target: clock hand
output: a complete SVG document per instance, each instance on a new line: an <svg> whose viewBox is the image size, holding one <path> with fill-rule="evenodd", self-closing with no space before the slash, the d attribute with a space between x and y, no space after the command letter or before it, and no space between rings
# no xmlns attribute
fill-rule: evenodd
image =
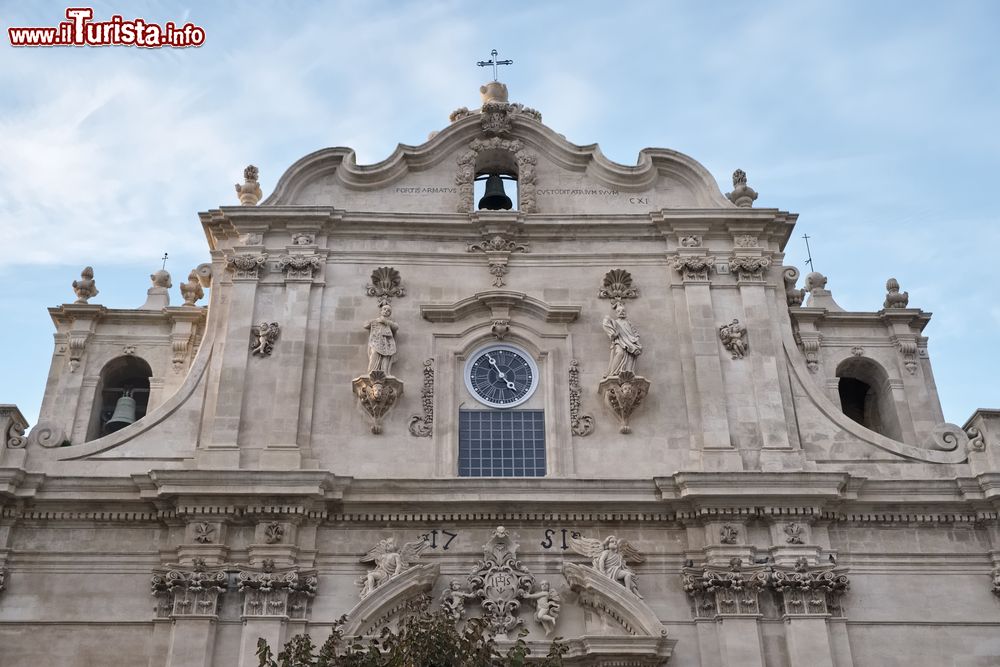
<svg viewBox="0 0 1000 667"><path fill-rule="evenodd" d="M510 381L506 381L506 384L509 389L516 390L517 388L514 383Z"/></svg>
<svg viewBox="0 0 1000 667"><path fill-rule="evenodd" d="M489 355L487 355L489 362L496 370L499 378L506 381L506 376L504 372L500 371L497 363L493 357ZM514 388L509 381L507 383L510 388Z"/></svg>

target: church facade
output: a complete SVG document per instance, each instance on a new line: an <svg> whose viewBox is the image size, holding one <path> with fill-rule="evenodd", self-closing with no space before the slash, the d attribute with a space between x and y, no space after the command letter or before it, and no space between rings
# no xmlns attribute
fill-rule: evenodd
<svg viewBox="0 0 1000 667"><path fill-rule="evenodd" d="M172 306L170 274L154 272L146 305L130 311L99 306L100 266L72 282L76 301L52 308L54 349L39 423L29 426L15 405L0 405L0 665L252 666L259 636L276 646L304 631L320 642L343 614L348 636L373 635L425 600L458 623L482 616L503 643L524 629L536 656L557 636L568 646L566 665L611 666L993 665L1000 662L1000 498L1000 410L979 410L962 426L944 422L923 330L930 319L891 278L868 312L843 311L825 277L782 262L797 215L753 205L758 196L739 169L727 194L700 163L671 149L645 149L633 167L610 162L595 145L576 146L543 124L539 111L508 101L505 85L484 85L482 107L452 112L450 124L420 146L402 146L378 165L357 165L351 149L325 148L295 162L265 199L252 166L236 189L239 203L199 214L212 257L178 285L182 305Z"/></svg>

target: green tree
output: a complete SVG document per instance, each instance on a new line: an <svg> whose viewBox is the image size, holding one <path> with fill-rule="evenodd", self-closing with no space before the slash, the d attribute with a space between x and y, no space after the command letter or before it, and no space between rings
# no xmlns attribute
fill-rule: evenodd
<svg viewBox="0 0 1000 667"><path fill-rule="evenodd" d="M409 615L395 632L386 627L378 637L369 638L366 643L356 640L347 644L341 630L347 618L342 616L335 624L328 639L318 650L308 635L297 635L284 645L276 658L264 638L258 639L257 652L260 667L521 667L526 665L530 651L524 640L527 631L523 630L513 646L501 653L486 623L481 619L469 619L461 630L441 612L432 613L421 609ZM547 656L535 664L541 667L562 667L562 655L568 650L557 638L550 646Z"/></svg>

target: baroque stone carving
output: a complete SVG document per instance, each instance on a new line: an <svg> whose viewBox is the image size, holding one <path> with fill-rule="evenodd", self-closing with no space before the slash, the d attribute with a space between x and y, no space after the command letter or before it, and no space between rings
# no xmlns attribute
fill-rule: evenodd
<svg viewBox="0 0 1000 667"><path fill-rule="evenodd" d="M161 618L192 616L213 616L217 614L220 595L228 589L228 580L225 570L210 570L206 567L204 559L196 558L191 566L174 565L154 572L151 581L151 592L157 600L156 617Z"/></svg>
<svg viewBox="0 0 1000 667"><path fill-rule="evenodd" d="M695 235L687 235L679 237L679 245L684 248L694 248L702 246L702 237Z"/></svg>
<svg viewBox="0 0 1000 667"><path fill-rule="evenodd" d="M623 371L619 375L608 377L599 384L599 392L603 395L606 405L619 420L619 433L626 434L631 433L630 418L634 411L640 407L642 401L648 393L649 383L645 378L636 375L630 371Z"/></svg>
<svg viewBox="0 0 1000 667"><path fill-rule="evenodd" d="M183 306L190 307L195 307L197 301L204 297L204 291L197 270L193 269L189 274L187 281L180 284L179 288L184 301Z"/></svg>
<svg viewBox="0 0 1000 667"><path fill-rule="evenodd" d="M259 278L260 270L265 264L268 258L267 253L238 253L227 258L227 269L234 272L234 279L243 280L255 280Z"/></svg>
<svg viewBox="0 0 1000 667"><path fill-rule="evenodd" d="M236 184L235 189L240 201L241 205L248 206L253 206L257 204L263 195L258 181L259 173L259 169L253 165L248 165L244 170L244 177L245 181L243 185Z"/></svg>
<svg viewBox="0 0 1000 667"><path fill-rule="evenodd" d="M377 370L366 375L356 378L351 382L360 407L369 419L371 432L376 435L382 433L382 420L395 404L397 400L403 393L403 385L398 379L386 375L383 371Z"/></svg>
<svg viewBox="0 0 1000 667"><path fill-rule="evenodd" d="M764 582L760 577L754 575L748 576L743 573L743 563L741 558L731 558L728 570L711 567L699 568L685 567L682 573L682 587L694 603L696 618L710 618L722 614L759 614L758 592L763 588Z"/></svg>
<svg viewBox="0 0 1000 667"><path fill-rule="evenodd" d="M759 242L758 237L747 234L737 235L734 238L734 243L736 247L743 248L755 248L759 247Z"/></svg>
<svg viewBox="0 0 1000 667"><path fill-rule="evenodd" d="M498 340L502 340L510 331L510 319L494 319L491 328L491 332Z"/></svg>
<svg viewBox="0 0 1000 667"><path fill-rule="evenodd" d="M510 254L517 252L529 253L529 246L525 241L524 243L509 239L500 234L495 235L475 243L468 243L467 252L481 252L487 256L490 275L494 276L493 286L498 288L505 285L504 277L509 272L508 263Z"/></svg>
<svg viewBox="0 0 1000 667"><path fill-rule="evenodd" d="M720 325L718 329L718 335L725 349L730 353L733 360L744 358L748 352L747 333L746 327L740 323L738 319L734 319L728 324Z"/></svg>
<svg viewBox="0 0 1000 667"><path fill-rule="evenodd" d="M599 298L605 298L620 301L623 299L631 299L639 297L639 289L632 286L633 280L631 274L623 269L614 269L605 274L601 287L598 293Z"/></svg>
<svg viewBox="0 0 1000 667"><path fill-rule="evenodd" d="M734 188L732 192L726 194L726 197L738 207L751 207L759 194L747 185L747 175L742 169L738 169L733 172L732 180Z"/></svg>
<svg viewBox="0 0 1000 667"><path fill-rule="evenodd" d="M615 316L603 318L602 326L610 340L610 357L608 370L604 378L616 377L626 372L635 373L637 360L642 352L642 347L637 329L627 317L624 305L619 301L614 301L611 306Z"/></svg>
<svg viewBox="0 0 1000 667"><path fill-rule="evenodd" d="M625 588L641 599L642 597L638 590L637 574L630 568L630 563L641 563L645 560L644 556L627 541L612 535L603 539L599 539L580 537L571 537L568 544L572 550L591 559L592 568L614 582L622 584Z"/></svg>
<svg viewBox="0 0 1000 667"><path fill-rule="evenodd" d="M739 530L737 526L730 524L724 524L720 529L720 542L723 544L730 544L728 545L736 544L739 532Z"/></svg>
<svg viewBox="0 0 1000 667"><path fill-rule="evenodd" d="M390 537L381 540L361 559L361 563L374 563L374 568L361 578L358 582L361 587L360 596L363 600L377 588L393 578L414 567L423 551L429 547L429 542L423 539L409 542L398 548L395 538Z"/></svg>
<svg viewBox="0 0 1000 667"><path fill-rule="evenodd" d="M253 617L286 616L290 619L303 619L307 617L310 601L315 597L318 586L318 578L315 571L301 571L295 568L276 571L272 560L265 559L260 569L241 569L237 576L237 589L243 596L243 617Z"/></svg>
<svg viewBox="0 0 1000 667"><path fill-rule="evenodd" d="M569 396L570 406L571 428L573 435L584 437L592 433L595 427L595 421L592 415L580 415L581 399L581 387L579 379L579 362L574 359L570 361L569 374Z"/></svg>
<svg viewBox="0 0 1000 667"><path fill-rule="evenodd" d="M7 580L7 572L5 568L0 568L0 593L5 589Z"/></svg>
<svg viewBox="0 0 1000 667"><path fill-rule="evenodd" d="M706 255L701 257L681 256L675 257L672 261L674 270L680 272L683 280L698 281L705 281L709 280L709 275L714 266L714 259L710 256Z"/></svg>
<svg viewBox="0 0 1000 667"><path fill-rule="evenodd" d="M131 344L125 344L122 349L122 354L126 356L134 356L137 349L135 345Z"/></svg>
<svg viewBox="0 0 1000 667"><path fill-rule="evenodd" d="M397 351L395 335L398 330L398 324L391 319L392 309L388 303L383 303L380 307L380 315L364 324L364 329L369 331L368 347L369 351L368 374L378 371L389 377L392 363Z"/></svg>
<svg viewBox="0 0 1000 667"><path fill-rule="evenodd" d="M68 357L69 355L68 365L71 373L75 373L81 363L83 354L87 344L91 337L90 333L86 331L71 331L68 336L67 340L68 346Z"/></svg>
<svg viewBox="0 0 1000 667"><path fill-rule="evenodd" d="M0 405L0 443L8 448L19 449L24 447L27 440L24 436L25 431L28 425L24 417L18 408L14 405L7 404L5 405Z"/></svg>
<svg viewBox="0 0 1000 667"><path fill-rule="evenodd" d="M433 365L434 361L432 358L424 361L423 378L423 386L421 390L421 401L423 414L410 416L409 431L414 437L430 437L433 431L434 409L433 405L434 397L434 383L435 373Z"/></svg>
<svg viewBox="0 0 1000 667"><path fill-rule="evenodd" d="M806 291L803 289L796 289L796 283L799 276L799 271L794 267L786 267L783 272L783 278L786 288L786 300L789 307L800 307L804 300Z"/></svg>
<svg viewBox="0 0 1000 667"><path fill-rule="evenodd" d="M807 558L801 557L796 562L792 572L774 568L765 568L763 579L766 585L781 596L785 615L824 614L840 615L840 599L849 588L849 581L843 569L811 566Z"/></svg>
<svg viewBox="0 0 1000 667"><path fill-rule="evenodd" d="M478 597L477 593L465 591L460 581L453 579L450 583L448 588L442 593L441 600L441 607L446 616L453 622L458 622L463 618L465 610L465 600Z"/></svg>
<svg viewBox="0 0 1000 667"><path fill-rule="evenodd" d="M311 280L314 276L315 272L319 270L323 263L322 258L318 255L282 255L278 261L278 267L280 271L284 272L288 279Z"/></svg>
<svg viewBox="0 0 1000 667"><path fill-rule="evenodd" d="M898 282L895 278L890 278L886 283L886 288L887 292L883 306L885 309L906 308L908 305L908 292L900 292L900 286Z"/></svg>
<svg viewBox="0 0 1000 667"><path fill-rule="evenodd" d="M271 522L264 528L264 539L266 544L274 544L281 543L285 534L285 529L279 522Z"/></svg>
<svg viewBox="0 0 1000 667"><path fill-rule="evenodd" d="M525 598L534 599L536 608L535 619L543 628L547 636L552 637L561 607L561 599L559 593L551 588L549 582L544 580L539 583L536 591L524 595Z"/></svg>
<svg viewBox="0 0 1000 667"><path fill-rule="evenodd" d="M992 584L991 589L994 594L1000 596L1000 566L995 566L992 572Z"/></svg>
<svg viewBox="0 0 1000 667"><path fill-rule="evenodd" d="M976 427L970 427L965 431L969 439L968 447L970 451L976 451L978 452L985 451L986 445L984 435L980 429Z"/></svg>
<svg viewBox="0 0 1000 667"><path fill-rule="evenodd" d="M526 597L531 591L534 585L534 577L521 563L517 558L518 544L514 542L509 532L502 526L498 526L489 540L484 546L484 558L478 562L475 569L469 576L468 581L472 592L480 599L485 618L493 632L497 634L505 634L514 630L522 621L517 617L521 599Z"/></svg>
<svg viewBox="0 0 1000 667"><path fill-rule="evenodd" d="M906 371L911 375L915 375L918 366L917 357L917 341L910 339L901 340L897 339L896 343L900 353L903 358L903 364Z"/></svg>
<svg viewBox="0 0 1000 667"><path fill-rule="evenodd" d="M802 536L803 530L801 525L796 522L790 522L783 527L783 531L785 534L785 540L787 544L800 545L804 543Z"/></svg>
<svg viewBox="0 0 1000 667"><path fill-rule="evenodd" d="M68 443L65 430L57 424L45 421L39 421L32 429L28 436L27 443L30 446L39 446L47 448L60 447Z"/></svg>
<svg viewBox="0 0 1000 667"><path fill-rule="evenodd" d="M402 285L401 281L401 277L398 271L392 267L385 266L376 268L371 275L370 284L365 287L367 296L379 298L379 305L391 302L392 297L401 297L405 296L405 289Z"/></svg>
<svg viewBox="0 0 1000 667"><path fill-rule="evenodd" d="M194 541L201 544L208 544L214 541L215 528L210 524L206 522L200 522L193 525Z"/></svg>
<svg viewBox="0 0 1000 667"><path fill-rule="evenodd" d="M251 327L251 332L250 349L252 355L269 356L272 352L275 344L280 334L280 325L276 322L270 322L263 321Z"/></svg>
<svg viewBox="0 0 1000 667"><path fill-rule="evenodd" d="M461 213L469 213L472 209L474 184L477 158L480 152L498 150L512 153L518 168L517 178L519 203L518 208L523 213L536 213L536 174L537 156L525 150L521 140L510 140L497 137L486 139L476 139L469 144L470 150L457 156L458 171L454 180L459 192L459 202L456 210Z"/></svg>
<svg viewBox="0 0 1000 667"><path fill-rule="evenodd" d="M729 268L737 273L738 280L743 281L760 281L764 280L764 275L771 262L768 257L750 256L734 256L729 259Z"/></svg>
<svg viewBox="0 0 1000 667"><path fill-rule="evenodd" d="M72 287L77 298L75 303L80 304L87 304L89 299L95 296L99 293L94 278L94 271L92 267L88 266L82 270L80 280L73 280Z"/></svg>
<svg viewBox="0 0 1000 667"><path fill-rule="evenodd" d="M292 234L292 244L298 246L313 245L315 241L315 235L308 233L300 233Z"/></svg>

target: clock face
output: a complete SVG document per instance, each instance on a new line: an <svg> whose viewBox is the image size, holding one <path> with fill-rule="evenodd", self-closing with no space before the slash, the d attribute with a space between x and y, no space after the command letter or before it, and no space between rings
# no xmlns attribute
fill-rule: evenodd
<svg viewBox="0 0 1000 667"><path fill-rule="evenodd" d="M513 407L527 401L537 387L538 379L538 369L530 355L520 349L507 345L493 345L475 352L468 360L465 367L465 380L467 388L479 401L491 407L506 408Z"/></svg>

